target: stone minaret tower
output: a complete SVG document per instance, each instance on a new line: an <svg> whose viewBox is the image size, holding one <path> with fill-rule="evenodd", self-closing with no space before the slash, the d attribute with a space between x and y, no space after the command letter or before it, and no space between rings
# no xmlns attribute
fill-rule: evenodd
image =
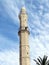
<svg viewBox="0 0 49 65"><path fill-rule="evenodd" d="M18 33L19 33L20 39L20 65L30 65L30 59L29 54L29 50L28 37L29 33L27 25L27 15L26 10L23 6L22 8L19 15L20 23L20 29Z"/></svg>

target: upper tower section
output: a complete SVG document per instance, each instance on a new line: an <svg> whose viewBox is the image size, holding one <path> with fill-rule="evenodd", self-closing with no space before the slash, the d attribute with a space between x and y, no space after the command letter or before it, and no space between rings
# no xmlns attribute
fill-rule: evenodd
<svg viewBox="0 0 49 65"><path fill-rule="evenodd" d="M27 26L27 18L28 20L26 11L25 7L22 7L19 15L20 23L20 28L21 30L26 28Z"/></svg>

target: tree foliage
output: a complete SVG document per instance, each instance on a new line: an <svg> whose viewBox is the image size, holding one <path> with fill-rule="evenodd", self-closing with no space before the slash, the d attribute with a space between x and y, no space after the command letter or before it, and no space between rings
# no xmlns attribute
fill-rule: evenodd
<svg viewBox="0 0 49 65"><path fill-rule="evenodd" d="M49 60L47 60L48 56L44 55L44 57L42 58L39 56L36 61L34 58L34 62L35 61L37 65L49 65Z"/></svg>

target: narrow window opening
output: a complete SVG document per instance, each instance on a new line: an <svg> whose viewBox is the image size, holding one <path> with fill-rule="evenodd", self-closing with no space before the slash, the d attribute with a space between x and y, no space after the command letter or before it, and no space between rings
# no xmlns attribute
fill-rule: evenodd
<svg viewBox="0 0 49 65"><path fill-rule="evenodd" d="M27 53L28 55L28 52Z"/></svg>

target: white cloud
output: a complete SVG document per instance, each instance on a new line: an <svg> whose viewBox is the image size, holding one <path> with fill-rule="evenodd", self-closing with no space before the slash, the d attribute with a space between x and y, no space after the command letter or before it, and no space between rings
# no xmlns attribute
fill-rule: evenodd
<svg viewBox="0 0 49 65"><path fill-rule="evenodd" d="M6 12L14 21L14 23L18 23L19 21L19 12L21 11L19 11L18 4L21 4L19 6L25 6L25 2L23 0L19 1L19 0L18 1L14 0L3 0L2 3L4 4L2 4Z"/></svg>
<svg viewBox="0 0 49 65"><path fill-rule="evenodd" d="M49 56L49 51L48 53L49 49L49 13L44 13L44 15L42 15L42 20L39 15L38 17L38 13L36 14L37 13L33 14L35 13L30 11L31 16L32 18L30 22L29 20L29 28L31 33L29 38L30 50L31 64L31 65L35 65L34 61L32 60L35 59L39 56L43 57L43 55L45 55ZM41 9L45 9L43 8L41 7ZM40 6L39 5L39 7L40 7ZM40 10L40 12L41 12L41 11ZM38 34L37 35L37 33L38 33Z"/></svg>
<svg viewBox="0 0 49 65"><path fill-rule="evenodd" d="M0 64L3 65L19 65L19 53L15 51L11 51L13 50L9 51L6 51L0 52Z"/></svg>
<svg viewBox="0 0 49 65"><path fill-rule="evenodd" d="M8 14L14 21L14 23L17 23L19 23L15 21L18 20L16 21L20 20L18 18L19 9L16 4L16 1L14 0L15 1L11 0L4 0L3 2L2 0L3 6L5 10Z"/></svg>
<svg viewBox="0 0 49 65"><path fill-rule="evenodd" d="M42 39L41 41L39 36L39 38L37 37L33 38L33 36L31 34L29 38L30 50L30 55L31 61L31 65L33 64L34 65L35 64L33 60L34 59L35 59L39 56L43 57L45 55L49 56L49 51L48 53L49 48L49 44L45 41L47 40L43 41L47 43L46 44L42 42ZM43 37L44 39L44 36ZM46 38L46 37L45 36L45 38Z"/></svg>
<svg viewBox="0 0 49 65"><path fill-rule="evenodd" d="M18 51L19 49L19 42L18 41L16 42L11 40L6 37L5 37L2 35L0 35L0 49L3 50L10 50L8 49L12 50L10 49Z"/></svg>

